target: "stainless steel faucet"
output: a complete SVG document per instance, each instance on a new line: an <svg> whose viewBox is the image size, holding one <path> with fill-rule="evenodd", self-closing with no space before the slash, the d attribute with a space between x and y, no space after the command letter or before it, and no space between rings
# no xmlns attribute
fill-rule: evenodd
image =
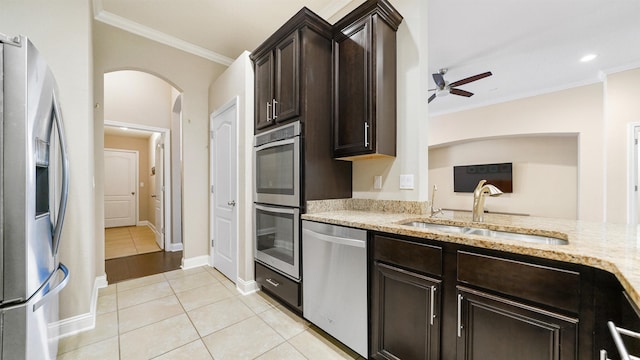
<svg viewBox="0 0 640 360"><path fill-rule="evenodd" d="M434 204L435 192L437 191L437 187L434 183L433 187L431 199L430 208L430 217L433 217L439 213L440 213L444 210L440 209L434 208Z"/></svg>
<svg viewBox="0 0 640 360"><path fill-rule="evenodd" d="M504 193L499 189L493 185L489 184L485 184L487 180L481 180L478 184L474 191L473 214L472 218L473 222L484 222L484 207L485 195L494 196L498 196Z"/></svg>

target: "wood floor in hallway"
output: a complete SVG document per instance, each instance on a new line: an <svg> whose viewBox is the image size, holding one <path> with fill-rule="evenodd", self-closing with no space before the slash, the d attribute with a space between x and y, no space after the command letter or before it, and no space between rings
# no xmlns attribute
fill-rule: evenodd
<svg viewBox="0 0 640 360"><path fill-rule="evenodd" d="M169 252L160 251L151 253L118 258L105 261L105 270L107 277L108 284L114 284L125 280L134 279L165 272L179 269L181 265L182 255L182 251L176 252Z"/></svg>

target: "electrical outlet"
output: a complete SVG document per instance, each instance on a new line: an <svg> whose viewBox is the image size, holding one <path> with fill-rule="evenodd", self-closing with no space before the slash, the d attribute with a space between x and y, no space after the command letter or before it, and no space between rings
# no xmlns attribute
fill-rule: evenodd
<svg viewBox="0 0 640 360"><path fill-rule="evenodd" d="M414 189L414 175L412 174L403 174L405 175L400 175L400 184L399 188L402 189Z"/></svg>
<svg viewBox="0 0 640 360"><path fill-rule="evenodd" d="M374 176L374 188L375 190L379 190L382 189L382 176Z"/></svg>

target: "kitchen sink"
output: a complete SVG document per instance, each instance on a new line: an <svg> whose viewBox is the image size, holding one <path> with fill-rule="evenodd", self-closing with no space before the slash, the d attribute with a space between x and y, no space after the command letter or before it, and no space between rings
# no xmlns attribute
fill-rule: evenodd
<svg viewBox="0 0 640 360"><path fill-rule="evenodd" d="M469 228L464 234L478 235L502 239L514 240L528 242L545 244L558 245L564 245L568 244L568 240L564 239L553 237L530 234L526 234L506 231L493 230L489 229L479 228Z"/></svg>
<svg viewBox="0 0 640 360"><path fill-rule="evenodd" d="M452 233L464 233L470 228L464 227L454 225L440 224L426 222L418 221L413 221L407 223L401 224L404 225L417 227L429 230L433 230Z"/></svg>
<svg viewBox="0 0 640 360"><path fill-rule="evenodd" d="M410 221L401 225L411 226L431 230L453 233L484 236L493 238L528 242L541 244L560 245L564 245L568 244L568 240L555 237L522 233L474 227L432 223L420 221Z"/></svg>

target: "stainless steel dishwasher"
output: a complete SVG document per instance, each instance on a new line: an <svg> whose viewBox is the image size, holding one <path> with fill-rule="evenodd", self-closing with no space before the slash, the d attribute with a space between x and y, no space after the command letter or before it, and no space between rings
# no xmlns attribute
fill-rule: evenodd
<svg viewBox="0 0 640 360"><path fill-rule="evenodd" d="M303 314L305 318L364 357L368 359L367 322L367 276L366 231L357 229L309 221L302 221L303 305Z"/></svg>

